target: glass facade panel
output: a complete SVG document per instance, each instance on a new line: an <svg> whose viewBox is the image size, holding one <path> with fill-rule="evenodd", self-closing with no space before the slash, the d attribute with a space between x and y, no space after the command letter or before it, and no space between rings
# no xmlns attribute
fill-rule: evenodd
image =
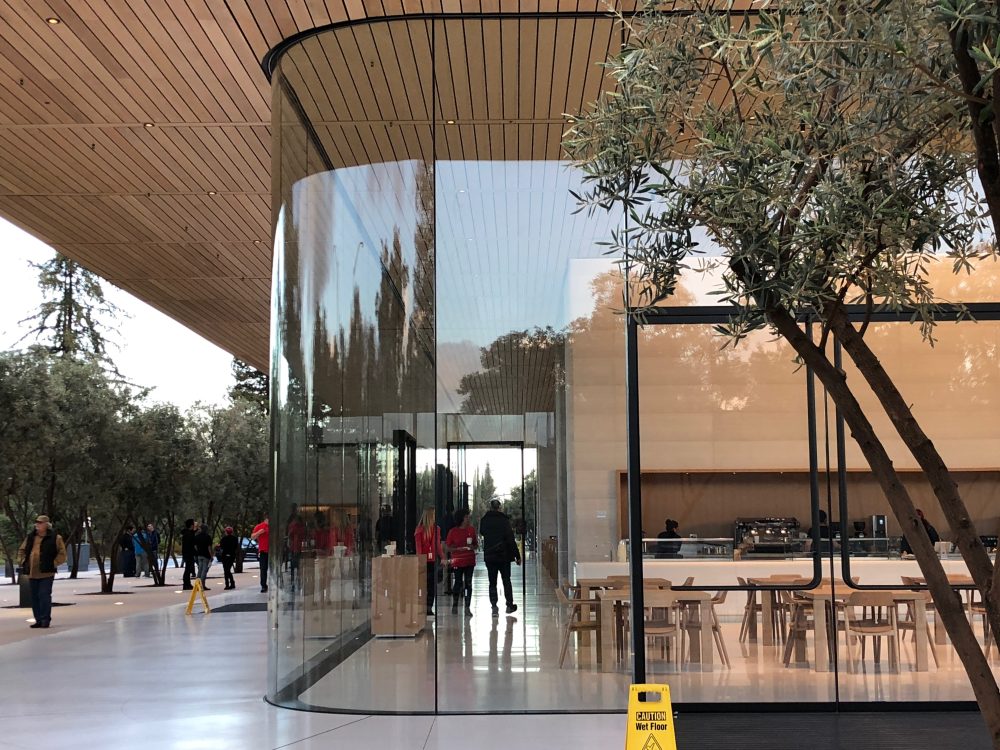
<svg viewBox="0 0 1000 750"><path fill-rule="evenodd" d="M581 175L562 159L563 112L579 110L608 84L597 64L614 51L621 34L606 17L392 20L332 29L296 42L281 55L274 78L274 269L272 341L274 504L271 515L269 699L286 706L365 713L623 710L631 675L631 591L628 580L625 332L620 271L601 245L624 220L620 214L576 212ZM890 672L870 659L861 674L847 674L841 550L861 584L898 584L903 564L893 519L877 539L870 523L888 512L855 448L846 444L847 512L839 504L834 409L817 392L811 437L807 377L786 346L761 333L725 350L709 324L647 326L638 334L644 573L647 676L667 681L681 703L828 702L846 700L965 700L971 693L951 649L928 671ZM877 324L868 337L959 477L981 534L996 534L997 420L992 370L997 324L941 326L934 351L909 326ZM671 306L709 304L710 277L686 276ZM992 300L992 275L946 287L953 299ZM876 426L908 481L918 484L912 461L877 415ZM945 537L933 500L922 487L918 502ZM442 551L444 542L464 507L472 520ZM489 528L493 502L508 519L499 538Z"/></svg>

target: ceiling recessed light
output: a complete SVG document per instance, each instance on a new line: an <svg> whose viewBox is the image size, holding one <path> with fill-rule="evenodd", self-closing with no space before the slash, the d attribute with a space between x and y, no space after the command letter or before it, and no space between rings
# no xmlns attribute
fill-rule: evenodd
<svg viewBox="0 0 1000 750"><path fill-rule="evenodd" d="M450 120L450 119L445 122L448 124L455 124L455 120Z"/></svg>
<svg viewBox="0 0 1000 750"><path fill-rule="evenodd" d="M52 25L57 25L61 23L61 19L60 19L56 17L49 17L44 20L49 24Z"/></svg>
<svg viewBox="0 0 1000 750"><path fill-rule="evenodd" d="M262 244L260 240L255 240L254 239L253 244L258 245Z"/></svg>
<svg viewBox="0 0 1000 750"><path fill-rule="evenodd" d="M216 191L211 191L210 189L207 194L211 196L212 196L216 195Z"/></svg>
<svg viewBox="0 0 1000 750"><path fill-rule="evenodd" d="M154 123L150 122L146 122L142 124L145 128L150 129L154 127Z"/></svg>

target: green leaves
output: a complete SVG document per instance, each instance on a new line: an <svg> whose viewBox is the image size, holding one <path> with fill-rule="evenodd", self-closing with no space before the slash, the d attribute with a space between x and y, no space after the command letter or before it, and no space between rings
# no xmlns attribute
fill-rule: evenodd
<svg viewBox="0 0 1000 750"><path fill-rule="evenodd" d="M958 249L972 246L983 227L981 201L971 188L972 162L962 139L968 116L964 101L958 98L943 13L979 37L973 48L980 65L992 71L1000 57L998 34L984 36L977 24L995 27L995 19L976 0L944 0L936 5L887 0L872 4L856 0L834 4L792 0L764 7L753 21L697 5L690 15L669 18L651 11L634 21L627 48L607 65L620 86L575 123L566 150L587 176L577 199L591 210L624 206L629 220L610 245L629 266L646 305L658 304L673 294L698 253L727 260L716 293L722 303L738 305L741 317L718 329L735 344L763 323L763 309L777 303L792 312L820 310L841 301L873 297L876 305L916 307L925 337L931 334L935 299L927 281L928 269L941 252L956 251L955 267L968 271L977 257ZM700 247L694 238L706 235L710 242ZM683 138L674 123L684 122Z"/></svg>

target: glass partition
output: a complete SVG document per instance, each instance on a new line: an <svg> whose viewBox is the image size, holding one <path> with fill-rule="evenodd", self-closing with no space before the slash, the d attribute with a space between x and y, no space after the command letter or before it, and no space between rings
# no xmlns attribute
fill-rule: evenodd
<svg viewBox="0 0 1000 750"><path fill-rule="evenodd" d="M609 85L598 63L614 51L622 35L611 18L544 16L393 20L330 28L285 49L274 73L274 283L272 295L272 418L275 483L270 559L268 700L314 710L399 713L623 710L631 677L631 618L647 623L647 676L667 681L680 704L814 703L848 700L966 700L969 687L954 656L941 649L937 666L918 670L904 642L899 673L868 656L861 674L847 672L842 558L861 583L896 585L910 568L901 534L850 442L845 457L847 512L840 505L834 412L819 391L810 414L809 381L786 346L761 332L728 349L707 324L644 326L639 341L642 520L645 612L632 613L627 546L625 333L620 272L602 244L624 220L620 213L576 211L581 175L562 159L563 112L576 112ZM982 534L997 534L998 429L992 374L997 323L940 327L933 352L909 326L877 324L869 337L958 474ZM885 421L874 420L932 522L948 540L934 505ZM705 305L706 280L686 276L672 306ZM898 608L904 636L918 633L915 605Z"/></svg>

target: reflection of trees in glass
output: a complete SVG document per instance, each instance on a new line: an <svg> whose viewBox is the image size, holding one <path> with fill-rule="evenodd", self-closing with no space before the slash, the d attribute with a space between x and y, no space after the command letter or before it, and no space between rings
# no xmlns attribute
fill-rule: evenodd
<svg viewBox="0 0 1000 750"><path fill-rule="evenodd" d="M496 494L496 486L489 463L487 461L481 475L477 467L474 474L472 486L471 511L473 522L477 522L489 508L489 502Z"/></svg>
<svg viewBox="0 0 1000 750"><path fill-rule="evenodd" d="M523 534L525 538L525 550L534 550L536 537L538 485L537 471L533 468L523 479L523 509L522 505L522 486L516 486L511 489L510 498L503 503L502 511L511 518L513 528L518 535Z"/></svg>
<svg viewBox="0 0 1000 750"><path fill-rule="evenodd" d="M481 370L463 375L456 392L463 397L462 412L469 414L518 414L554 411L555 388L561 372L565 337L550 327L506 333L482 349L480 355Z"/></svg>

